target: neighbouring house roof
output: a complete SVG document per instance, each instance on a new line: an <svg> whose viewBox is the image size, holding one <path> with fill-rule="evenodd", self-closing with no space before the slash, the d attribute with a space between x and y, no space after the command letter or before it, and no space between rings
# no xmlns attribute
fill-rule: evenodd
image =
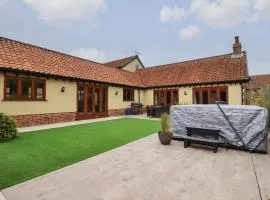
<svg viewBox="0 0 270 200"><path fill-rule="evenodd" d="M103 64L110 67L119 68L125 67L125 66L133 61L133 60L138 59L138 60L144 69L144 65L143 64L137 55L133 56L132 56L119 59L104 63Z"/></svg>
<svg viewBox="0 0 270 200"><path fill-rule="evenodd" d="M51 50L20 42L6 38L0 37L0 69L20 71L43 74L49 76L55 76L108 83L138 87L158 87L163 86L186 85L213 83L249 81L246 53L243 51L243 56L237 57L233 57L229 54L222 55L198 59L176 63L152 67L141 69L135 72L128 72L118 68L119 67L108 67L108 63L104 64L99 63L65 54ZM120 66L121 66L133 59L137 59L137 56L133 56L125 59L125 62L118 60Z"/></svg>
<svg viewBox="0 0 270 200"><path fill-rule="evenodd" d="M72 56L47 49L24 43L0 37L0 68L4 69L13 70L19 70L36 73L40 73L46 75L51 75L96 81L116 84L132 86L136 86L138 87L143 86L140 77L136 74L128 72L118 69L105 66L99 63Z"/></svg>
<svg viewBox="0 0 270 200"><path fill-rule="evenodd" d="M205 84L210 83L229 82L233 82L248 81L249 79L246 54L247 53L243 52L243 56L239 57L232 57L232 54L228 54L209 57L192 60L164 65L142 69L137 72L143 80L146 87L147 87L178 85Z"/></svg>
<svg viewBox="0 0 270 200"><path fill-rule="evenodd" d="M246 89L259 89L268 85L270 85L270 74L267 74L263 75L254 75L249 78L251 78L249 83L247 84L246 85Z"/></svg>

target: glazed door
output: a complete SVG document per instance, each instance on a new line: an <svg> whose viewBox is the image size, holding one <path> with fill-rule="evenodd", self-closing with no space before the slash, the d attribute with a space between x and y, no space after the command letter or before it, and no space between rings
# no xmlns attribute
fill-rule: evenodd
<svg viewBox="0 0 270 200"><path fill-rule="evenodd" d="M96 113L100 113L101 109L100 111L101 105L100 107L101 103L101 93L100 88L94 88L94 112Z"/></svg>
<svg viewBox="0 0 270 200"><path fill-rule="evenodd" d="M167 90L163 89L165 90L155 90L154 93L154 105L165 106L169 106L174 105L179 103L178 94L178 90L170 89L171 90Z"/></svg>
<svg viewBox="0 0 270 200"><path fill-rule="evenodd" d="M196 104L216 104L217 101L221 101L227 104L228 102L228 87L226 86L222 86L218 87L207 87L193 88L193 103Z"/></svg>
<svg viewBox="0 0 270 200"><path fill-rule="evenodd" d="M108 88L107 86L99 85L87 84L83 84L85 85L78 85L77 96L77 111L79 115L79 116L84 116L87 120L87 118L100 117L98 116L103 117L107 115L108 111L107 105L108 101ZM78 118L83 119L83 117Z"/></svg>

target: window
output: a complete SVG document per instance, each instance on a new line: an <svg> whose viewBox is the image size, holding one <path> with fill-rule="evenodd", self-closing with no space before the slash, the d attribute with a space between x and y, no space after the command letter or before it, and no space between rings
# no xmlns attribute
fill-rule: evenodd
<svg viewBox="0 0 270 200"><path fill-rule="evenodd" d="M173 91L173 102L174 106L176 104L178 104L178 91Z"/></svg>
<svg viewBox="0 0 270 200"><path fill-rule="evenodd" d="M166 101L166 96L165 91L161 91L160 94L160 100L159 101L161 106L164 106Z"/></svg>
<svg viewBox="0 0 270 200"><path fill-rule="evenodd" d="M88 87L88 98L87 96L88 100L88 112L92 112L93 110L93 88L92 87Z"/></svg>
<svg viewBox="0 0 270 200"><path fill-rule="evenodd" d="M134 89L128 88L123 88L123 101L134 101Z"/></svg>
<svg viewBox="0 0 270 200"><path fill-rule="evenodd" d="M16 78L10 77L6 79L5 84L5 98L15 98L17 97L18 89L18 80Z"/></svg>
<svg viewBox="0 0 270 200"><path fill-rule="evenodd" d="M45 80L41 79L27 78L11 76L5 76L4 93L4 99L7 100L45 100Z"/></svg>
<svg viewBox="0 0 270 200"><path fill-rule="evenodd" d="M78 102L77 104L78 108L78 112L84 112L84 87L79 87L77 91L77 98Z"/></svg>
<svg viewBox="0 0 270 200"><path fill-rule="evenodd" d="M202 104L208 104L208 90L203 90L202 95L203 93L203 100Z"/></svg>
<svg viewBox="0 0 270 200"><path fill-rule="evenodd" d="M41 100L41 99L45 99L45 80L36 80L34 81L35 85L35 98Z"/></svg>
<svg viewBox="0 0 270 200"><path fill-rule="evenodd" d="M158 91L154 91L154 105L159 105L159 92Z"/></svg>
<svg viewBox="0 0 270 200"><path fill-rule="evenodd" d="M227 102L227 91L225 89L221 89L223 90L220 90L220 101Z"/></svg>
<svg viewBox="0 0 270 200"><path fill-rule="evenodd" d="M228 88L226 87L202 87L200 88L193 88L193 103L196 104L214 104L218 101L221 101L225 103L228 103Z"/></svg>
<svg viewBox="0 0 270 200"><path fill-rule="evenodd" d="M211 90L210 93L210 104L215 104L218 99L217 96L217 91L214 89L215 90Z"/></svg>
<svg viewBox="0 0 270 200"><path fill-rule="evenodd" d="M108 89L104 88L102 90L102 112L106 112L106 108L107 96L107 90Z"/></svg>
<svg viewBox="0 0 270 200"><path fill-rule="evenodd" d="M166 103L169 104L172 102L171 96L171 92L169 91L167 91L166 94Z"/></svg>
<svg viewBox="0 0 270 200"><path fill-rule="evenodd" d="M95 112L98 113L100 112L100 89L99 88L95 88Z"/></svg>
<svg viewBox="0 0 270 200"><path fill-rule="evenodd" d="M199 104L200 100L200 94L198 90L197 89L194 93L194 98L193 96L194 102L194 104Z"/></svg>
<svg viewBox="0 0 270 200"><path fill-rule="evenodd" d="M21 85L22 83L22 98L25 99L31 99L32 95L32 80L28 79L23 79Z"/></svg>

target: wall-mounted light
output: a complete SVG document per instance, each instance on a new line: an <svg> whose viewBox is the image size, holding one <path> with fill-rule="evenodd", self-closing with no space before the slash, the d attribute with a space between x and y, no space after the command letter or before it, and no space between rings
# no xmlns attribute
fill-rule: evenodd
<svg viewBox="0 0 270 200"><path fill-rule="evenodd" d="M64 91L65 93L65 89L64 85L61 89L62 94Z"/></svg>
<svg viewBox="0 0 270 200"><path fill-rule="evenodd" d="M118 95L118 91L117 92L116 90L115 95Z"/></svg>
<svg viewBox="0 0 270 200"><path fill-rule="evenodd" d="M185 90L184 93L185 97L187 94L187 92Z"/></svg>

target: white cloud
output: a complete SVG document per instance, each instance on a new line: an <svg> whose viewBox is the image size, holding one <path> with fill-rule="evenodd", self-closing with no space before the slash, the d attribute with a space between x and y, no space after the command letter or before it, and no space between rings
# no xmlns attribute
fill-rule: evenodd
<svg viewBox="0 0 270 200"><path fill-rule="evenodd" d="M225 28L230 28L244 23L253 22L259 20L263 18L270 17L270 0L210 0L191 0L189 11L189 15L195 15L201 20L207 24L212 27Z"/></svg>
<svg viewBox="0 0 270 200"><path fill-rule="evenodd" d="M0 8L4 6L5 6L8 1L9 0L0 0Z"/></svg>
<svg viewBox="0 0 270 200"><path fill-rule="evenodd" d="M3 6L6 1L7 0L5 0L0 0L0 7L2 4Z"/></svg>
<svg viewBox="0 0 270 200"><path fill-rule="evenodd" d="M171 7L167 6L163 6L163 7L160 12L160 18L161 22L165 23L167 22L174 21L178 21L182 20L185 16L185 12L184 9L180 8L176 7L178 6Z"/></svg>
<svg viewBox="0 0 270 200"><path fill-rule="evenodd" d="M187 40L194 39L199 37L201 33L200 29L196 26L189 26L180 30L180 39L183 40Z"/></svg>
<svg viewBox="0 0 270 200"><path fill-rule="evenodd" d="M95 61L98 62L104 62L106 58L106 53L95 48L78 48L80 49L75 49L70 52L71 55L75 56L89 60Z"/></svg>
<svg viewBox="0 0 270 200"><path fill-rule="evenodd" d="M253 0L253 10L255 13L253 17L253 21L254 19L255 21L263 18L269 18L270 16L270 0Z"/></svg>
<svg viewBox="0 0 270 200"><path fill-rule="evenodd" d="M105 6L105 0L22 0L28 7L38 12L39 14L40 19L50 22L60 21L81 20L85 18L89 20L95 17Z"/></svg>
<svg viewBox="0 0 270 200"><path fill-rule="evenodd" d="M247 20L251 13L250 14L251 1L249 0L216 0L212 1L206 0L193 0L190 5L190 13L193 14L197 15L199 19L200 19L212 27L229 28L242 23L246 21Z"/></svg>

